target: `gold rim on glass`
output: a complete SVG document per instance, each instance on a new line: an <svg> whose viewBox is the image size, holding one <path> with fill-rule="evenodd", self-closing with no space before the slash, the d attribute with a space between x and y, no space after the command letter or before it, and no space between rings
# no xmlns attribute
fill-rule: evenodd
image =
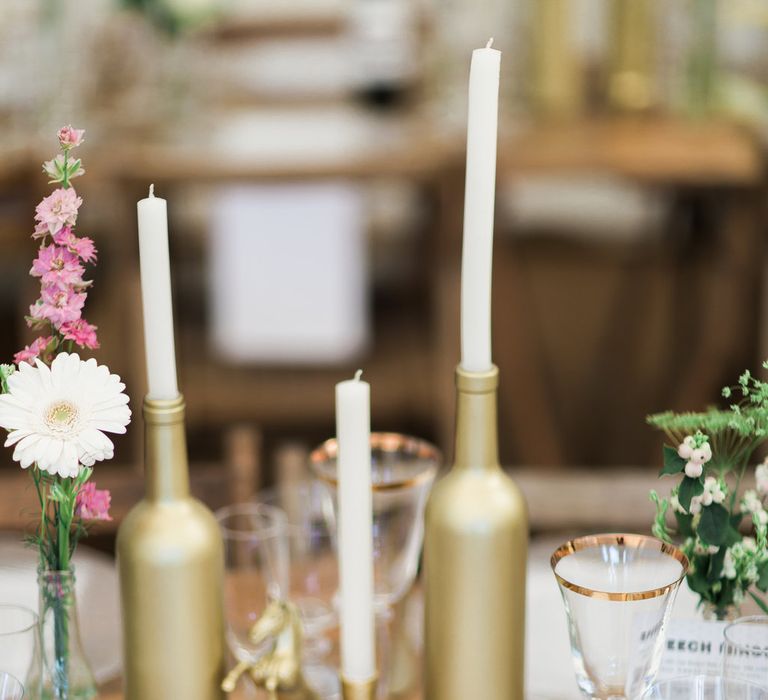
<svg viewBox="0 0 768 700"><path fill-rule="evenodd" d="M434 478L442 458L441 452L432 444L422 439L397 433L375 432L370 435L371 451L376 450L387 453L393 453L402 452L410 457L432 462L430 466L410 478L384 483L372 483L372 491L386 491L410 488ZM310 454L310 463L314 475L335 487L338 480L322 469L321 465L337 458L338 452L338 445L336 437L325 441Z"/></svg>
<svg viewBox="0 0 768 700"><path fill-rule="evenodd" d="M550 561L553 572L559 584L567 589L588 597L619 602L645 600L664 595L677 587L687 574L690 563L681 550L656 538L634 534L609 533L579 537L563 544L553 553ZM677 560L681 565L682 571L679 577L665 586L650 590L627 592L609 592L587 588L568 581L557 573L556 568L560 560L576 552L604 545L625 546L635 549L646 549L660 552Z"/></svg>

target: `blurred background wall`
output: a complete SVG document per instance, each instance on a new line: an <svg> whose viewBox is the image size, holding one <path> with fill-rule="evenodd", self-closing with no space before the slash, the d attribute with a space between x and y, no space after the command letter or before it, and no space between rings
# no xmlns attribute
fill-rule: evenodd
<svg viewBox="0 0 768 700"><path fill-rule="evenodd" d="M661 441L644 423L645 414L667 408L696 410L718 401L721 387L768 354L765 296L765 140L768 121L768 0L134 0L2 0L0 17L0 357L7 359L32 338L22 320L36 287L27 274L35 250L30 236L34 206L47 187L38 165L55 151L55 129L66 122L86 129L80 231L95 238L100 254L86 315L100 327L99 359L125 378L136 411L134 425L104 474L115 495L118 517L141 493L140 403L145 387L135 208L151 182L169 203L178 360L197 488L212 504L244 497L276 479L300 478L308 449L334 433L333 384L362 367L372 386L373 429L412 433L433 440L451 456L453 408L452 369L458 359L458 306L467 81L470 52L492 36L503 53L494 278L494 357L502 372L500 427L502 462L525 472L531 489L578 467L584 475L651 475ZM25 525L17 503L30 495L6 452L0 470L6 525Z"/></svg>

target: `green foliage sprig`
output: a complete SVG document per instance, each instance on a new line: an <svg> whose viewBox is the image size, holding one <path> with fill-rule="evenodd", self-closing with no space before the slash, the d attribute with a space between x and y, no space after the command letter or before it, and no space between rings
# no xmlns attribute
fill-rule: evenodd
<svg viewBox="0 0 768 700"><path fill-rule="evenodd" d="M664 432L669 442L663 449L663 465L659 476L677 476L681 479L671 490L669 497L663 499L653 490L650 496L657 509L652 529L654 534L665 541L678 544L689 558L691 565L687 578L689 587L700 595L700 602L710 604L718 617L723 618L733 606L739 607L748 594L768 614L768 605L760 594L768 592L768 511L764 508L768 492L768 464L758 465L756 472L758 489L741 492L743 477L756 449L768 438L768 385L747 371L740 376L737 385L723 389L723 396L733 401L727 410L713 408L697 413L665 412L647 417L647 423Z"/></svg>

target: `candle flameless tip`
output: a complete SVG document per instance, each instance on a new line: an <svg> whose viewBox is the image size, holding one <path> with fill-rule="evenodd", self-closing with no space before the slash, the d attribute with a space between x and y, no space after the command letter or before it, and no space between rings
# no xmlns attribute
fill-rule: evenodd
<svg viewBox="0 0 768 700"><path fill-rule="evenodd" d="M150 198L154 198L154 184L150 184L149 191L149 196Z"/></svg>
<svg viewBox="0 0 768 700"><path fill-rule="evenodd" d="M358 369L355 373L354 377L355 381L360 381L363 371L362 369Z"/></svg>
<svg viewBox="0 0 768 700"><path fill-rule="evenodd" d="M486 48L492 48L492 45L494 41L494 39L492 36L488 41L486 45Z"/></svg>

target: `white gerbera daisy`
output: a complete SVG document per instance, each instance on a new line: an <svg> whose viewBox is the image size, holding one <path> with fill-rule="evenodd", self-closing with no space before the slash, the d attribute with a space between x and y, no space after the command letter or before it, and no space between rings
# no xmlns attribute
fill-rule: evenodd
<svg viewBox="0 0 768 700"><path fill-rule="evenodd" d="M97 364L94 358L83 362L77 354L59 353L49 367L37 359L36 368L22 361L18 370L7 378L8 393L0 395L0 426L10 431L4 446L16 445L12 458L24 469L36 463L41 470L64 477L78 476L80 465L92 466L94 462L113 458L113 443L103 432L125 433L131 414L124 385L118 375L111 374L106 366Z"/></svg>

